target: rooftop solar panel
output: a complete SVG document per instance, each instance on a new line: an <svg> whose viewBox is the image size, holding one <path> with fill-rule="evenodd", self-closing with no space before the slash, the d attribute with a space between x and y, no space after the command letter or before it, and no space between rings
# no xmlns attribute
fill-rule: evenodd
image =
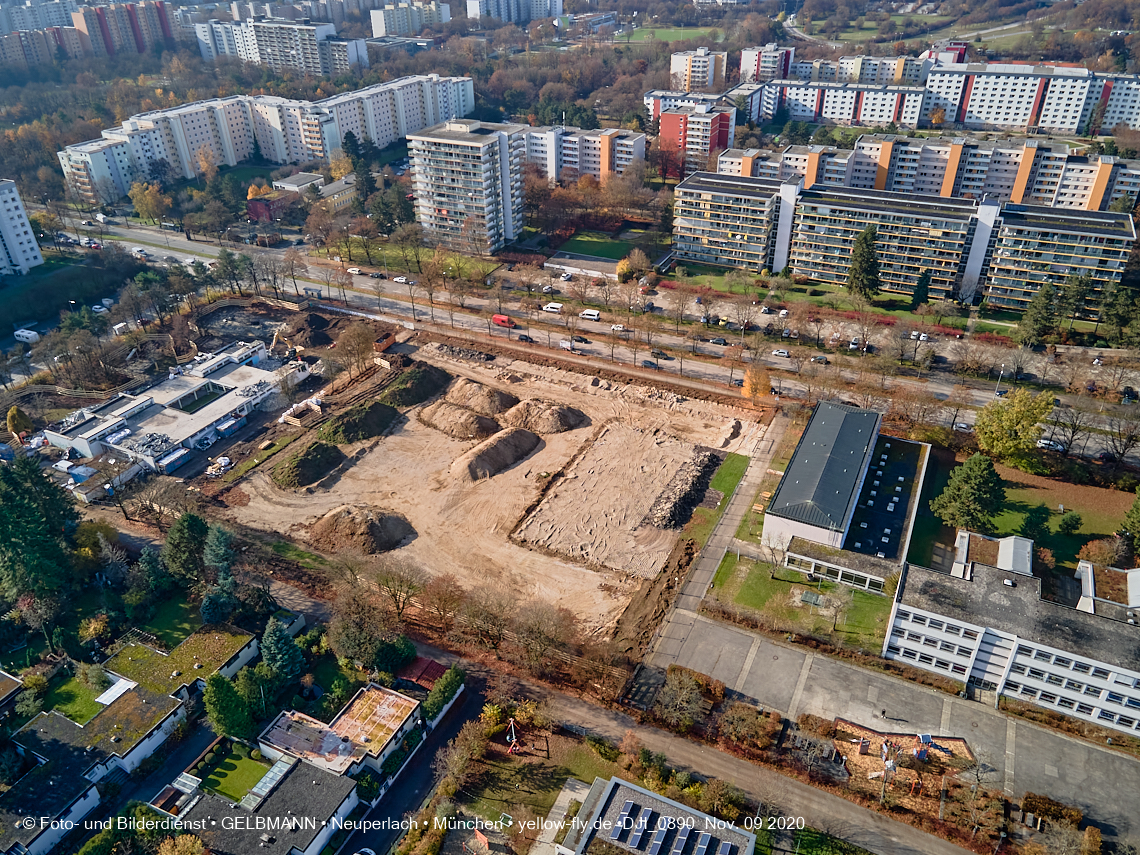
<svg viewBox="0 0 1140 855"><path fill-rule="evenodd" d="M695 851L694 849L694 855L707 855L712 839L711 833L705 832L700 835Z"/></svg>
<svg viewBox="0 0 1140 855"><path fill-rule="evenodd" d="M732 855L735 846L729 841L726 840L722 841L718 850L718 855Z"/></svg>
<svg viewBox="0 0 1140 855"><path fill-rule="evenodd" d="M643 837L647 829L653 811L647 808L641 815L636 825L627 842L629 847L635 849L639 848Z"/></svg>
<svg viewBox="0 0 1140 855"><path fill-rule="evenodd" d="M690 825L684 825L679 829L671 850L669 855L681 855L684 849L692 829Z"/></svg>
<svg viewBox="0 0 1140 855"><path fill-rule="evenodd" d="M617 841L625 827L625 823L635 806L633 800L626 800L611 832L611 841Z"/></svg>
<svg viewBox="0 0 1140 855"><path fill-rule="evenodd" d="M664 816L659 816L657 823L656 831L648 850L648 855L660 855L669 827L669 822L668 818Z"/></svg>

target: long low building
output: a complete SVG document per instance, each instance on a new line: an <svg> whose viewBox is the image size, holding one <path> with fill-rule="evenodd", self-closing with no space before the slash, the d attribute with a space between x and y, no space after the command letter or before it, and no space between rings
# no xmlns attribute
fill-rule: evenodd
<svg viewBox="0 0 1140 855"><path fill-rule="evenodd" d="M57 155L68 183L78 197L92 204L111 204L126 195L134 181L148 176L153 162L165 159L182 178L193 179L203 171L202 160L229 167L253 157L255 141L265 159L278 164L330 159L349 131L384 147L428 126L470 114L474 109L473 80L469 77L443 77L433 74L406 77L317 101L304 101L265 95L240 95L194 102L173 108L142 113L125 120L119 128L103 130L101 138L68 146Z"/></svg>
<svg viewBox="0 0 1140 855"><path fill-rule="evenodd" d="M880 233L877 245L882 289L909 295L923 270L931 272L930 296L972 300L978 288L986 288L998 305L1022 310L1045 281L1061 287L1070 275L1088 274L1094 282L1089 304L1094 306L1102 292L1119 281L1137 235L1130 216L1122 213L1065 211L1053 208L915 193L896 193L821 185L806 187L803 179L746 178L696 172L676 187L674 217L674 253L678 259L755 270L782 270L839 286L845 285L855 239L870 225Z"/></svg>

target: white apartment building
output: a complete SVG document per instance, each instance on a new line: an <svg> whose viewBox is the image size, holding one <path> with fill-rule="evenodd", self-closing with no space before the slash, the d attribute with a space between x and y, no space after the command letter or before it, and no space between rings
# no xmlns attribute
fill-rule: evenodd
<svg viewBox="0 0 1140 855"><path fill-rule="evenodd" d="M644 95L643 100L651 119L658 119L661 113L683 107L695 107L703 105L713 107L721 100L721 96L714 94L688 92L672 90L652 90Z"/></svg>
<svg viewBox="0 0 1140 855"><path fill-rule="evenodd" d="M431 2L403 2L396 4L389 4L380 9L375 9L370 12L373 37L396 35L417 35L426 27L438 26L451 20L451 10L449 4L431 0Z"/></svg>
<svg viewBox="0 0 1140 855"><path fill-rule="evenodd" d="M528 128L526 136L526 161L540 166L552 181L561 177L564 170L572 170L577 177L588 174L602 181L615 174L622 174L627 166L635 160L645 160L646 134L638 132L614 128L589 130L561 126Z"/></svg>
<svg viewBox="0 0 1140 855"><path fill-rule="evenodd" d="M330 158L350 129L359 139L367 136L381 148L413 132L451 118L467 115L475 108L472 79L424 75L406 77L314 102L267 96L242 95L197 102L133 116L117 128L102 131L102 138L73 145L57 153L67 181L79 196L92 203L111 203L126 195L133 181L147 174L153 161L165 158L184 178L194 178L200 171L198 154L204 146L216 164L232 166L252 156L255 135L264 158L278 164Z"/></svg>
<svg viewBox="0 0 1140 855"><path fill-rule="evenodd" d="M821 60L792 62L784 78L818 82L831 82L846 83L923 85L931 68L936 65L936 60L910 57L876 57L860 55L843 57L836 60Z"/></svg>
<svg viewBox="0 0 1140 855"><path fill-rule="evenodd" d="M861 136L852 151L826 146L791 146L775 151L729 149L718 158L719 174L786 179L803 176L806 187L823 185L992 200L1056 208L1105 211L1122 198L1135 202L1140 195L1140 161L1104 156L1089 156L1067 144L1037 140L982 141L966 138L939 137L921 138L870 134Z"/></svg>
<svg viewBox="0 0 1140 855"><path fill-rule="evenodd" d="M52 27L72 27L72 13L80 9L75 0L52 0L37 4L16 5L11 3L0 4L0 35L24 30L36 30Z"/></svg>
<svg viewBox="0 0 1140 855"><path fill-rule="evenodd" d="M775 42L770 44L741 50L740 79L742 83L762 82L774 79L786 79L790 77L795 53L795 47L780 48Z"/></svg>
<svg viewBox="0 0 1140 855"><path fill-rule="evenodd" d="M780 80L764 84L760 106L760 119L769 120L782 108L787 110L791 120L844 125L885 125L894 122L897 126L916 127L926 116L927 88L889 84L833 83Z"/></svg>
<svg viewBox="0 0 1140 855"><path fill-rule="evenodd" d="M689 92L696 90L723 88L722 84L727 70L727 52L714 52L705 47L701 47L694 50L676 52L672 54L670 63L671 87Z"/></svg>
<svg viewBox="0 0 1140 855"><path fill-rule="evenodd" d="M339 39L335 25L330 23L312 23L306 19L298 21L261 19L227 22L212 20L194 25L202 58L213 60L220 56L235 56L246 62L267 66L276 71L294 71L317 76L330 76L342 73L354 65L369 67L366 42L361 39Z"/></svg>
<svg viewBox="0 0 1140 855"><path fill-rule="evenodd" d="M521 235L523 226L522 179L528 126L455 119L408 135L408 140L413 167L416 217L428 242L483 253L494 252Z"/></svg>
<svg viewBox="0 0 1140 855"><path fill-rule="evenodd" d="M1094 87L1094 74L1087 69L1009 64L963 64L945 65L932 69L926 82L930 96L926 105L927 119L936 110L943 110L945 123L954 123L970 128L1012 128L1077 134L1087 124L1096 102L1101 93L1100 87ZM1130 124L1136 113L1122 120Z"/></svg>
<svg viewBox="0 0 1140 855"><path fill-rule="evenodd" d="M491 18L520 25L528 24L532 21L563 16L563 0L467 0L467 17L476 20L483 18Z"/></svg>
<svg viewBox="0 0 1140 855"><path fill-rule="evenodd" d="M21 198L14 181L7 179L0 179L0 251L0 275L26 274L30 268L43 264L43 258L33 229L29 221Z"/></svg>

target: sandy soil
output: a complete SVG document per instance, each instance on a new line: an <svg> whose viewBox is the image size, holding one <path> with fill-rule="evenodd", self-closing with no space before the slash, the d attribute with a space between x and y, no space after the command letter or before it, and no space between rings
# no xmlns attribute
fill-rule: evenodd
<svg viewBox="0 0 1140 855"><path fill-rule="evenodd" d="M648 578L656 576L679 536L677 532L640 524L656 499L693 452L693 444L678 441L659 430L640 430L627 424L611 424L570 468L518 530L517 537L525 542L598 565Z"/></svg>
<svg viewBox="0 0 1140 855"><path fill-rule="evenodd" d="M487 365L446 358L431 348L422 348L417 356L466 377L526 399L536 397L561 402L584 411L591 421L576 430L546 436L532 455L494 477L471 484L458 483L448 472L452 462L476 443L454 439L419 422L412 413L326 489L296 492L279 490L261 471L240 483L249 503L229 507L228 514L237 522L303 538L306 528L334 507L349 503L385 507L406 517L418 535L399 550L432 572L452 572L466 588L484 584L504 584L522 601L533 597L555 602L575 612L591 631L612 626L640 583L638 577L605 568L603 560L591 567L510 541L509 535L540 496L541 473L557 472L566 466L604 422L614 440L587 452L610 455L594 459L595 476L589 474L590 466L575 467L582 479L597 477L597 483L610 485L590 492L590 502L582 502L585 483L565 492L578 508L600 500L635 526L660 490L639 486L631 476L643 467L653 472L652 483L666 484L693 443L721 448L732 436L734 446L752 431L735 424L742 412L728 406L684 399L646 387L610 384L570 372L499 359ZM593 524L609 540L601 554L617 564L622 552L644 551L652 556L638 563L656 573L667 557L677 534L660 531L620 540L609 528L599 529L600 517ZM565 522L584 539L589 526L577 518ZM629 474L617 479L599 468L619 465ZM619 437L639 438L636 454L620 444Z"/></svg>

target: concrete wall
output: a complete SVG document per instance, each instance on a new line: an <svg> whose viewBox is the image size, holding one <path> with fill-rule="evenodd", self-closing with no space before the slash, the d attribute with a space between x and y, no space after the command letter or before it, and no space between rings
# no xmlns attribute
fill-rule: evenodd
<svg viewBox="0 0 1140 855"><path fill-rule="evenodd" d="M792 538L798 536L809 541L838 549L842 547L844 533L818 527L766 513L764 521L762 540L763 544L786 550Z"/></svg>

